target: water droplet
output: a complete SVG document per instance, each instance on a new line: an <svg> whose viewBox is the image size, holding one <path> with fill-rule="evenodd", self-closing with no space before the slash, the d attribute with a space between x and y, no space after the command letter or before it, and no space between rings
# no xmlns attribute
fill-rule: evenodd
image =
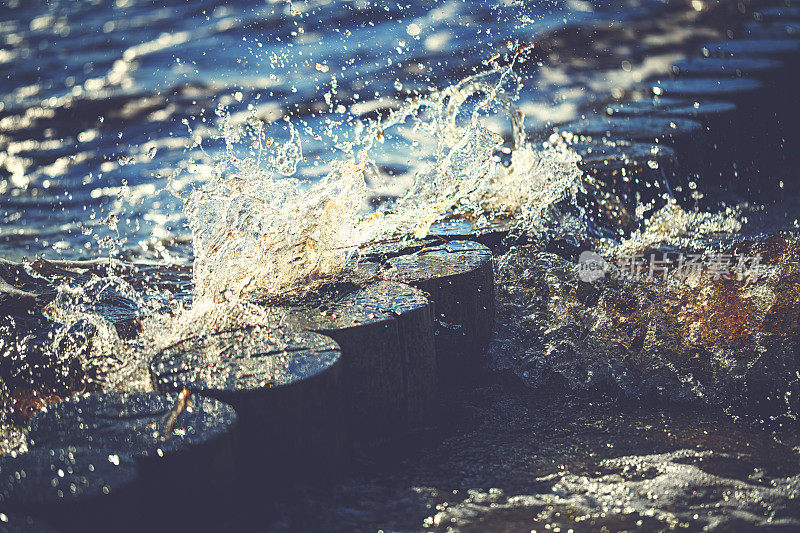
<svg viewBox="0 0 800 533"><path fill-rule="evenodd" d="M407 26L406 30L409 35L413 37L415 37L419 35L421 31L421 30L420 26L415 23L412 23Z"/></svg>

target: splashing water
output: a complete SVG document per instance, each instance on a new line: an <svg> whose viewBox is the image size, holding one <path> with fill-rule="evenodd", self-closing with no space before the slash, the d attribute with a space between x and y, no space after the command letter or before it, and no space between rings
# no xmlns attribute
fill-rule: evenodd
<svg viewBox="0 0 800 533"><path fill-rule="evenodd" d="M763 470L751 469L751 478L740 479L724 474L752 466L748 456L682 449L670 453L620 457L601 461L596 472L589 474L561 472L540 478L539 483L551 490L533 494L506 494L501 489L471 490L465 500L444 508L429 519L430 524L471 524L480 516L485 527L508 528L509 523L530 528L546 523L553 529L567 530L580 528L617 530L638 529L727 529L769 527L791 529L797 527L797 521L791 516L800 492L800 477L793 475L764 480L767 476Z"/></svg>
<svg viewBox="0 0 800 533"><path fill-rule="evenodd" d="M232 126L229 116L223 120L222 135L227 146L224 156L217 161L211 181L190 195L184 207L193 235L195 259L194 274L196 300L239 300L256 291L277 295L337 274L357 247L367 241L426 236L431 224L452 209L469 211L475 217L500 210L516 218L522 230L543 234L545 226L576 234L585 233L578 220L567 221L558 211L559 202L574 200L574 193L581 185L576 156L563 147L535 147L525 141L523 117L514 104L519 81L513 69L515 58L505 68L495 64L485 72L467 77L459 83L408 103L381 120L371 120L362 127L345 160L330 162L331 171L313 184L292 176L302 158L299 137L290 123L291 139L281 146L265 138L264 125L253 117L243 126ZM369 190L386 183L369 152L395 130L409 124L414 133L426 137L434 156L419 164L406 191L386 208L370 213L366 208ZM514 150L507 168L497 155L503 137L489 128L502 115L509 121ZM252 146L248 157L240 158L236 147L244 143ZM264 152L269 152L265 169Z"/></svg>
<svg viewBox="0 0 800 533"><path fill-rule="evenodd" d="M484 62L483 71L428 95L408 99L384 116L355 123L349 135L340 137L333 127L325 132L302 131L319 139L326 135L343 156L321 163L327 170L315 181L298 176L307 163L298 127L287 119L268 124L251 112L245 118L218 107L219 130L208 136L211 141L222 141L223 149L212 157L204 153L202 135L193 136L201 152L213 161L209 180L185 196L184 211L193 240L193 300L152 307L134 290L118 283L115 289L134 305L136 316L144 317L136 339L121 338L118 328L85 302L99 292L88 285L78 304L75 287L62 287L48 309L49 317L62 326L53 335L52 345L60 350L79 330L91 332L80 362L97 388L148 388L145 362L158 350L186 336L269 320L251 296L283 296L313 287L315 282L336 276L362 244L380 240L426 237L432 223L449 213L463 213L478 221L500 215L512 220L513 233L524 233L538 242L538 246L559 237L577 243L588 243L590 222L577 199L583 191L579 157L562 142L533 143L527 140L523 114L517 106L522 82L516 68L527 52L510 47L515 52ZM636 383L642 375L619 363L620 353L607 349L607 342L627 342L631 339L610 336L587 349L586 338L567 336L550 343L565 332L586 332L586 323L604 324L606 319L588 301L574 300L569 276L557 277L572 266L553 257L544 269L513 268L515 258L508 256L500 260L501 281L508 296L531 295L525 284L533 271L542 274L553 298L528 331L517 336L525 342L513 342L501 333L494 358L501 367L510 356L516 371L533 384L541 381L529 376L551 373L566 375L572 388L593 388L599 379L615 382L635 396L645 393ZM741 215L735 208L719 214L685 212L673 202L656 213L626 240L595 242L596 250L611 258L660 244L689 247L702 236L736 233L742 228ZM647 353L651 364L638 363L645 375L667 375L681 383L679 398L705 395L682 367L657 353L662 344L655 342ZM395 142L415 156L407 175L389 179L381 163L392 151ZM375 210L369 208L369 196L383 187L402 186L394 199ZM658 337L658 316L643 314L643 337ZM334 74L326 102L332 109L338 81ZM538 330L544 337L527 338Z"/></svg>
<svg viewBox="0 0 800 533"><path fill-rule="evenodd" d="M800 307L797 303L798 240L791 234L745 236L729 233L741 227L741 220L732 214L687 213L669 204L641 231L617 244L606 243L604 272L594 280L581 277L580 264L532 245L515 247L498 260L498 329L491 356L497 368L512 370L533 388L567 386L578 393L641 400L647 398L718 405L737 417L743 412L766 424L798 419L796 354ZM753 271L728 275L715 270L714 257L759 257ZM667 253L698 253L697 266L680 269L661 266ZM625 261L635 257L646 260L638 277L625 272Z"/></svg>
<svg viewBox="0 0 800 533"><path fill-rule="evenodd" d="M577 203L577 193L583 190L582 173L576 164L580 158L563 143L557 144L545 143L537 149L527 143L512 152L510 165L506 168L499 168L481 191L481 206L485 213L505 213L513 218L516 226L513 231L524 233L542 242L552 238L568 238L579 241L587 237L588 223L585 212Z"/></svg>
<svg viewBox="0 0 800 533"><path fill-rule="evenodd" d="M652 246L663 244L671 246L687 248L696 247L704 240L719 235L732 235L738 233L748 220L740 206L728 207L722 212L687 211L671 199L663 207L652 214L649 218L645 219L640 215L645 206L639 206L640 213L638 217L643 220L643 225L629 236L618 242L608 243L603 252L616 257L635 254Z"/></svg>
<svg viewBox="0 0 800 533"><path fill-rule="evenodd" d="M173 295L135 288L114 273L113 262L102 272L65 273L56 279L55 294L43 310L50 329L40 357L34 356L33 349L21 348L26 360L39 362L55 376L44 381L59 384L51 392L64 396L80 390L150 390L147 363L155 352L186 337L249 324L268 324L273 319L249 297L279 296L313 287L315 281L335 276L360 244L371 240L425 235L432 222L454 207L479 212L497 207L490 202L501 201L507 212L521 214L532 229L547 209L542 205L564 196L578 170L571 168L564 180L550 175L549 159L555 152L539 151L524 143L522 116L513 105L516 76L509 67L492 66L486 72L407 103L382 120L373 120L357 128L355 141L344 147L345 158L328 162L329 171L314 182L295 176L304 159L299 131L290 123L270 126L287 132L282 143L269 136L266 124L252 116L239 123L222 108L216 110L221 124L215 136L224 146L206 183L188 195L183 208L194 238L193 301L176 299ZM371 189L385 181L370 153L394 133L402 138L409 123L411 130L427 137L421 144L432 149L434 156L420 161L406 191L389 207L372 212L366 201ZM509 167L504 166L497 154L503 137L491 130L501 112L510 122L514 147ZM556 182L561 191L556 195L544 194ZM534 199L525 199L524 190L542 193ZM574 160L559 152L559 158L574 166ZM196 136L198 148L203 149L201 136Z"/></svg>
<svg viewBox="0 0 800 533"><path fill-rule="evenodd" d="M285 145L276 145L271 138L264 139L263 124L254 119L244 128L233 127L227 117L223 127L226 149L225 157L216 165L214 176L207 184L191 193L185 205L185 211L193 236L195 258L194 277L196 301L236 300L255 290L264 289L271 291L284 290L315 278L330 275L344 262L357 230L356 223L366 192L364 173L368 167L358 162L334 162L332 172L315 183L308 184L290 176L302 159L302 150L297 132L290 124L291 138ZM239 159L233 147L244 135L256 148L252 158ZM267 170L261 167L264 151L269 151Z"/></svg>
<svg viewBox="0 0 800 533"><path fill-rule="evenodd" d="M140 334L135 340L121 340L112 324L60 296L51 307L62 326L55 339L69 339L78 323L99 334L82 364L93 371L99 388L149 388L145 362L158 350L186 337L248 324L269 324L269 316L253 301L267 296L278 297L309 289L317 281L332 278L343 268L359 246L370 241L426 236L431 224L449 212L465 212L475 219L501 214L513 220L514 233L524 232L542 243L556 237L579 242L587 239L589 221L576 199L583 186L578 156L562 142L531 143L526 139L523 116L515 104L520 81L514 68L520 53L514 53L504 66L492 61L484 71L422 98L410 100L384 117L357 126L355 140L343 148L345 159L328 161L329 171L314 182L295 176L304 159L299 131L290 122L269 126L252 115L238 122L221 107L219 131L212 135L225 143L206 183L189 194L183 207L194 239L193 303L171 303L166 312L149 308L135 294L130 296L143 319ZM671 203L646 222L643 229L622 243L606 243L605 253L614 253L704 231L734 231L740 227L730 213L718 215L685 212ZM419 159L403 193L387 206L370 212L367 200L371 190L387 183L376 162L376 149L392 138L411 138L417 147L429 149L431 156ZM579 359L535 356L547 371L570 367L570 374L584 365ZM510 276L500 276L512 294L526 278L513 268L500 268ZM537 341L513 348L499 341L506 354L540 349ZM288 132L284 143L268 135L268 126ZM497 130L508 132L510 158L502 159L503 137ZM601 365L613 380L624 379L605 363ZM544 327L559 331L546 316L538 317ZM570 318L556 313L559 321ZM571 386L584 387L573 379Z"/></svg>
<svg viewBox="0 0 800 533"><path fill-rule="evenodd" d="M577 416L578 424L563 425L555 407L508 406L517 393L472 391L480 408L497 398L491 421L477 429L472 423L423 467L426 472L387 498L371 482L357 481L363 496L340 514L351 521L371 499L411 502L408 495L429 485L447 496L425 502L426 527L505 525L517 515L526 529L533 524L619 529L679 527L796 526L798 487L796 449L777 452L792 469L765 473L746 454L761 446L752 433L732 434L745 455L717 453L718 444L704 438L719 427L697 426L699 443L649 447L641 441L668 442L680 425L661 419L651 400L706 403L768 413L765 419L796 418L799 381L795 369L800 313L800 246L793 236L747 238L745 208L706 213L685 210L673 201L651 215L652 205L636 208L637 227L628 237L598 238L579 197L584 193L578 156L561 141L529 142L520 107L541 122L570 120L593 95L591 85L612 80L583 48L577 57L590 68L581 71L555 40L551 45L560 65L537 65L542 75L525 89L518 73L523 53L484 63L473 76L481 53L447 44L480 26L478 45L511 50L532 34L515 1L512 25L493 25L499 10L473 18L468 3L446 2L401 27L403 52L388 60L404 70L388 72L376 61L378 84L360 86L374 59L360 49L326 55L305 54L307 43L328 33L314 7L287 6L278 18L236 16L235 7L219 5L203 32L188 15L179 33L155 23L149 44L131 47L105 77L82 81L91 72L78 73L73 98L42 86L42 108L2 109L6 150L0 163L13 174L9 213L22 210L14 195L27 186L45 214L28 225L31 235L11 238L8 249L35 242L82 256L95 245L127 259L125 239L149 239L160 264L132 276L108 265L72 278L54 278L46 306L34 307L37 317L0 325L0 334L16 333L8 360L23 362L13 380L0 381L0 453L25 447L19 415L78 391L152 389L147 364L155 352L187 337L252 324L274 326L275 317L259 303L263 296L289 297L336 276L369 242L423 237L440 217L456 214L480 222L501 216L536 243L497 257L498 329L489 357L494 367L514 372L529 387L558 398L606 395L633 400L653 415L637 427L617 402ZM549 253L554 238L597 252L610 261L649 251L760 251L767 257L758 282L716 281L698 276L654 282L607 278L591 284L581 281L572 252ZM287 70L244 82L229 95L224 73L191 75L192 64L179 60L175 68L191 77L174 91L149 92L140 70L161 68L187 52L181 43L203 52L248 35L247 47L262 47L253 37L268 19L279 42L265 42L271 66ZM182 225L179 202L192 233L194 266L176 274L184 290L149 278L171 255L171 228ZM76 227L88 246L61 228L51 237L32 228L51 216L62 195L90 209ZM60 121L79 121L75 136L85 149L72 154L65 131L28 147L24 136L47 132ZM191 122L197 134L187 159L184 134L163 126ZM199 124L218 98L233 105L220 108L210 128ZM381 6L357 3L367 9L364 28L383 17ZM547 92L548 82L578 96L563 102ZM611 50L621 45L599 32L588 41ZM189 193L195 165L209 171L208 178ZM666 64L634 70L639 80L662 70ZM137 182L152 170L169 185ZM53 388L18 388L23 381L57 383ZM190 257L187 235L177 232L183 240L175 257ZM245 62L249 76L270 66ZM535 487L514 489L526 476L530 474ZM398 512L396 506L382 510L377 523ZM437 79L462 80L436 91ZM20 93L26 108L41 99ZM106 198L118 198L112 209L101 210ZM117 89L145 92L127 99ZM395 26L398 19L391 13L383 26ZM66 43L68 32L47 41ZM438 27L437 17L450 20L447 28ZM567 37L566 48L584 46ZM646 40L637 33L634 51ZM528 415L534 426L517 425ZM252 97L253 112L241 111Z"/></svg>

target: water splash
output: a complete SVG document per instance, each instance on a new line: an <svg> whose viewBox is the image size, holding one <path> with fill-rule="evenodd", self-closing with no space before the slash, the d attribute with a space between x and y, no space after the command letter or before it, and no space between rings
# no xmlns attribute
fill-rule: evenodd
<svg viewBox="0 0 800 533"><path fill-rule="evenodd" d="M315 282L336 276L359 245L374 239L423 236L433 222L451 208L489 209L490 187L508 190L507 208L517 213L526 210L519 181L529 180L530 191L544 183L540 157L523 141L522 116L513 105L516 77L511 67L490 66L485 73L468 77L460 83L406 103L383 119L372 119L355 128L352 143L336 143L345 157L327 162L328 172L315 182L297 176L299 167L305 163L300 133L291 122L268 125L251 115L243 120L218 107L219 130L210 136L192 135L199 150L213 162L209 180L186 196L184 211L194 238L193 300L182 299L148 288L134 287L114 270L114 261L99 269L94 265L41 272L25 267L53 292L42 312L47 322L41 358L35 359L32 349L24 348L18 362L39 360L54 376L46 378L48 392L64 395L87 390L150 390L147 363L155 352L186 337L251 324L270 324L271 317L250 297L284 296L313 287ZM420 159L408 188L394 203L378 211L370 211L367 201L370 190L386 179L378 168L376 149L390 135L404 136L408 123L415 132L428 136L434 157ZM510 124L513 142L526 156L514 156L508 170L497 155L503 137L489 128L501 113ZM210 157L205 148L216 142L223 148Z"/></svg>
<svg viewBox="0 0 800 533"><path fill-rule="evenodd" d="M290 125L291 139L284 144L275 143L270 136L266 138L262 122L251 119L244 128L233 126L226 116L223 127L226 152L215 168L213 177L202 187L192 192L185 205L185 211L193 237L195 259L194 276L196 300L222 301L239 299L256 290L276 291L285 290L316 278L332 275L346 260L349 248L357 244L357 216L363 206L366 190L365 174L369 169L368 164L354 161L334 162L330 173L315 183L308 183L291 176L302 159L302 149L297 131ZM235 147L245 138L254 148L249 158L239 158Z"/></svg>
<svg viewBox="0 0 800 533"><path fill-rule="evenodd" d="M424 133L435 146L432 157L415 172L409 188L392 204L390 212L380 213L380 228L375 231L377 239L408 236L425 237L433 223L453 207L479 212L482 208L477 201L478 191L485 190L486 185L502 166L496 154L503 140L500 134L490 129L492 120L499 116L509 119L514 146L521 145L524 137L521 114L513 103L518 80L513 72L513 60L510 65L503 67L495 63L485 72L468 77L458 83L410 103L391 113L386 120L374 123L366 130L367 148L375 141L382 142L388 130L411 121L413 130Z"/></svg>
<svg viewBox="0 0 800 533"><path fill-rule="evenodd" d="M217 301L240 299L255 291L278 295L336 274L359 245L372 240L424 237L434 222L452 210L469 211L475 218L500 209L516 220L521 230L543 234L546 226L581 235L581 217L570 220L557 210L561 202L574 202L574 192L581 186L577 158L562 146L535 146L526 142L522 114L514 103L520 80L514 70L517 53L504 65L494 62L483 72L421 98L410 100L383 118L369 120L355 128L356 140L343 147L346 158L329 162L330 171L314 183L293 176L302 157L298 132L289 124L291 139L282 146L265 137L265 125L253 117L237 127L225 116L221 128L226 150L215 166L212 179L190 195L184 208L194 237L196 298ZM366 208L369 192L387 183L371 153L389 137L405 137L410 129L417 145L431 148L432 156L418 160L406 191L387 206L372 213ZM511 165L507 167L498 155L504 138L490 127L506 126L512 145ZM241 157L242 146L250 146L248 157Z"/></svg>
<svg viewBox="0 0 800 533"><path fill-rule="evenodd" d="M604 273L592 280L583 278L578 263L532 246L515 247L498 260L498 333L492 348L492 359L499 368L511 370L534 388L566 386L579 394L599 394L628 399L658 398L663 400L709 403L723 407L733 414L746 412L767 424L796 420L798 414L796 353L800 308L794 301L800 287L797 282L799 242L792 234L743 237L719 232L739 225L736 218L699 214L676 218L659 232L657 221L636 237L610 248ZM759 258L760 263L745 275L721 273L714 268L715 257L730 258L737 257ZM657 263L667 253L698 252L699 262L689 269L660 268ZM631 276L623 263L614 263L611 258L632 258L635 253L642 262L641 275ZM656 275L648 275L648 268L655 267ZM697 231L691 238L685 230Z"/></svg>
<svg viewBox="0 0 800 533"><path fill-rule="evenodd" d="M639 205L637 209L637 218L642 221L642 226L618 242L607 242L602 251L610 256L616 257L635 254L654 246L663 245L686 249L702 248L705 241L716 236L727 236L737 234L747 222L747 217L742 207L737 206L727 207L721 212L688 211L673 200L669 200L663 207L656 211L648 218L641 216L648 206Z"/></svg>
<svg viewBox="0 0 800 533"><path fill-rule="evenodd" d="M661 243L686 246L699 234L733 233L742 228L736 212L709 214L686 212L673 203L643 222L643 228L624 241L590 241L590 222L577 200L583 189L578 156L561 142L532 143L526 138L523 115L517 105L522 82L515 68L527 51L521 50L485 62L482 71L448 87L403 101L385 115L357 122L345 136L335 127L320 133L288 121L267 124L253 113L232 115L223 107L217 109L219 130L206 137L195 135L196 147L211 163L209 179L186 196L184 209L194 244L193 299L155 308L129 294L142 330L134 339L121 337L118 326L89 304L106 280L78 295L73 287L62 287L48 312L61 329L55 333L53 347L74 341L77 329L88 332L81 361L96 388L148 388L146 362L158 350L185 337L247 324L267 324L270 319L251 297L291 295L337 275L360 245L371 241L425 236L434 222L449 213L464 213L477 220L500 214L511 220L515 232L530 235L542 244L555 237L591 244L610 257ZM596 294L575 291L571 262L554 256L538 256L533 268L510 255L498 262L508 311L492 356L499 366L511 366L530 383L538 386L547 375L559 375L578 391L610 383L639 398L653 388L674 387L676 399L707 397L709 384L702 388L684 366L659 352L666 344L653 341L664 329L662 314L648 303L648 288L613 287L608 293L607 310L615 310L614 294L643 304L627 335L616 333L611 313L598 312ZM339 152L319 167L328 169L316 180L299 177L307 164L300 133L329 139ZM391 180L381 163L394 142L404 142L413 161L408 174ZM369 209L369 196L384 186L402 184L396 198L376 210ZM337 79L334 75L325 102L333 110ZM211 155L205 152L205 141L223 147ZM502 329L510 324L525 324L528 330ZM127 294L127 288L117 283L115 290Z"/></svg>
<svg viewBox="0 0 800 533"><path fill-rule="evenodd" d="M480 196L482 212L504 215L514 220L515 228L511 231L525 234L542 242L554 238L567 238L579 241L587 238L588 222L585 211L578 204L576 195L583 190L582 173L578 166L579 156L562 143L543 143L540 147L524 144L512 152L510 165L499 169L485 184Z"/></svg>

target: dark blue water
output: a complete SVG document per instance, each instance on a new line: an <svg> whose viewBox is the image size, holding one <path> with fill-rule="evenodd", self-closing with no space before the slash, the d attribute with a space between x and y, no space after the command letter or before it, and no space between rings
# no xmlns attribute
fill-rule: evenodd
<svg viewBox="0 0 800 533"><path fill-rule="evenodd" d="M520 65L519 105L533 134L551 123L568 120L607 98L616 97L688 50L681 15L658 27L666 3L655 1L429 1L399 2L106 0L5 0L0 7L0 259L97 259L117 256L128 261L189 264L192 259L191 237L183 211L184 198L211 175L226 146L218 131L225 116L244 122L250 115L266 122L267 134L281 143L297 130L304 150L296 175L312 182L327 172L332 161L353 157L363 122L486 68L488 59L534 43L534 59ZM392 461L361 457L339 485L316 492L301 489L255 505L232 517L228 530L258 524L258 530L457 530L468 531L717 529L727 531L760 527L791 531L800 526L800 471L796 433L778 435L736 421L716 405L599 401L565 389L539 390L490 372L483 384L446 398L434 432L415 439ZM75 278L82 291L62 290L56 306L76 313L62 327L73 337L90 336L100 327L86 318L99 314L125 327L191 296L190 267L165 270L158 265L107 285L103 278ZM372 155L380 172L390 179L408 171L423 154L410 131L403 141L376 147ZM560 29L596 25L603 31L635 19L637 28L649 28L648 40L634 33L587 37L576 29L571 39L542 47L543 39ZM533 297L506 303L508 324L533 331L521 315L540 302ZM172 292L148 307L133 290L145 285ZM500 342L499 351L522 358L536 354L532 347ZM29 371L24 350L10 366L16 378ZM17 420L12 437L23 440ZM35 271L59 274L45 264ZM570 364L558 357L552 368ZM116 355L121 342L108 344Z"/></svg>
<svg viewBox="0 0 800 533"><path fill-rule="evenodd" d="M143 0L26 2L13 0L0 7L0 252L7 258L92 258L123 254L185 262L190 256L189 247L173 245L189 235L180 208L189 188L204 180L223 143L214 138L222 112L240 118L251 114L270 123L268 134L278 140L289 138L286 118L299 130L305 157L297 175L313 180L325 172L328 160L344 158L360 121L384 113L404 100L451 84L482 68L490 57L534 40L551 30L604 18L622 19L643 10L639 7L603 6L580 1L504 2L425 1L421 2L276 2ZM588 89L559 96L558 91L575 85L568 77L542 79L535 64L527 64L523 91L533 126L546 122L570 98L584 101L593 93ZM401 171L416 154L407 146L378 155L378 163L390 174Z"/></svg>

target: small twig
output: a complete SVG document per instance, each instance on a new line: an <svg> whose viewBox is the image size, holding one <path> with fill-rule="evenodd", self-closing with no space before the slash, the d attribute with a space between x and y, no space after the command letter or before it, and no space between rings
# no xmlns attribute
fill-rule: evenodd
<svg viewBox="0 0 800 533"><path fill-rule="evenodd" d="M184 388L179 394L175 405L167 417L165 426L164 435L166 439L171 438L176 421L180 415L185 409L191 412L193 408L193 404L190 391L188 389Z"/></svg>

